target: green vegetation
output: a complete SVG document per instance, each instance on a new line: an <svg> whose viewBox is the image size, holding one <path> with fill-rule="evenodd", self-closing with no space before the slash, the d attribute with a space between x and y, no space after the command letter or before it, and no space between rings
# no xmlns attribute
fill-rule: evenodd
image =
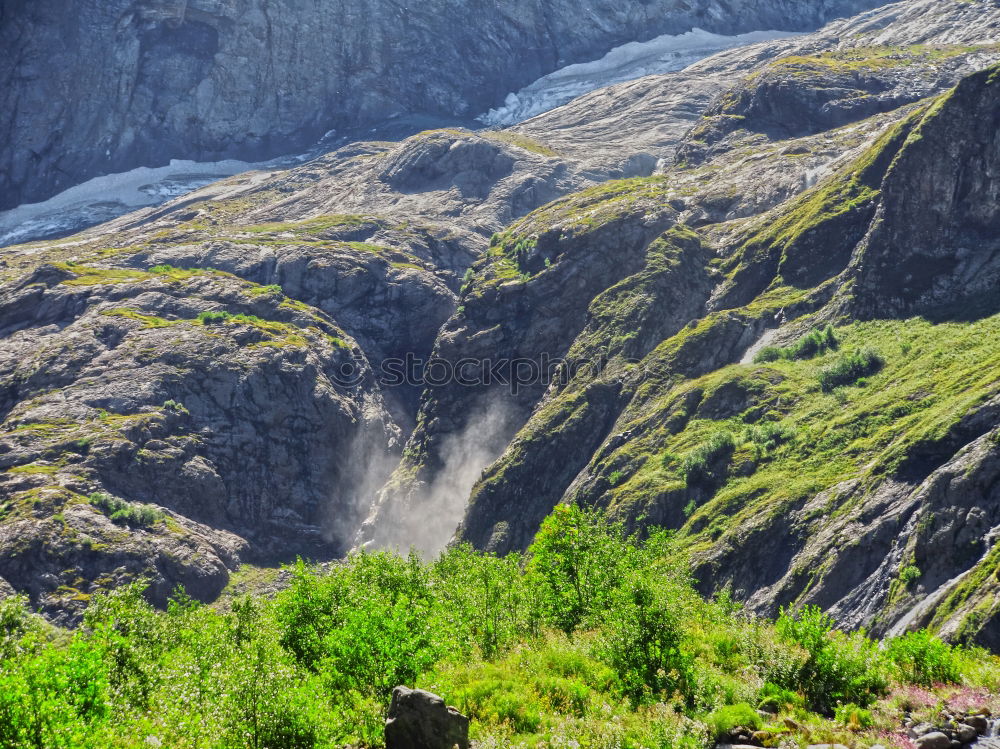
<svg viewBox="0 0 1000 749"><path fill-rule="evenodd" d="M870 348L866 347L841 357L820 371L819 376L820 385L824 391L830 391L837 387L854 384L862 378L878 372L885 365L885 360L878 352Z"/></svg>
<svg viewBox="0 0 1000 749"><path fill-rule="evenodd" d="M510 131L493 131L485 130L476 133L484 138L509 144L530 152L550 158L560 157L558 152L538 141L526 135Z"/></svg>
<svg viewBox="0 0 1000 749"><path fill-rule="evenodd" d="M236 598L227 612L198 604L178 589L164 612L148 606L140 583L92 596L82 627L73 633L56 632L25 611L23 599L0 602L0 745L23 747L380 747L384 712L392 687L401 683L432 689L472 718L472 735L485 747L566 747L572 742L596 749L699 749L737 729L760 730L775 741L871 743L898 724L891 691L930 679L995 691L1000 684L1000 661L986 653L952 648L923 632L892 640L883 652L861 634L843 635L817 610L786 611L776 624L743 614L727 595L708 602L697 595L669 537L659 533L640 543L596 515L563 505L548 519L527 555L499 558L456 546L431 563L382 553L362 553L320 575L298 563L290 587L270 599ZM762 718L753 705L768 705L774 715Z"/></svg>
<svg viewBox="0 0 1000 749"><path fill-rule="evenodd" d="M100 313L105 316L129 319L142 323L144 328L161 328L168 327L179 322L152 315L146 315L132 308L116 308L104 310Z"/></svg>
<svg viewBox="0 0 1000 749"><path fill-rule="evenodd" d="M808 359L824 353L828 350L838 348L838 342L833 327L829 325L822 330L813 330L790 346L786 347L765 347L754 358L755 363L766 363L776 361L780 359L792 360L797 359Z"/></svg>
<svg viewBox="0 0 1000 749"><path fill-rule="evenodd" d="M619 471L619 482L608 490L609 512L632 521L675 506L681 544L691 549L706 549L749 523L762 527L781 522L784 513L826 492L825 501L814 508L812 517L837 517L853 511L879 482L909 470L915 458L946 442L964 416L1000 394L994 367L1000 366L1000 315L968 323L933 323L923 319L859 322L833 329L839 346L807 358L781 357L771 363L731 365L697 377L654 388L619 428L636 436L603 456L590 470L604 477ZM1000 552L981 563L942 604L952 615L978 606L973 593L989 583L1000 566ZM711 473L709 481L689 483L685 461L692 465L695 478ZM826 388L842 374L854 385ZM734 444L728 455L727 441L717 436L728 431ZM994 598L987 596L981 616L987 617ZM826 572L822 567L812 572L818 582ZM678 337L695 335L698 329L685 329ZM857 487L849 492L836 489L839 485Z"/></svg>
<svg viewBox="0 0 1000 749"><path fill-rule="evenodd" d="M240 231L256 234L268 234L289 233L297 237L307 237L333 230L356 228L367 225L379 225L383 224L379 218L352 214L329 214L291 222L258 223L252 225L233 227Z"/></svg>
<svg viewBox="0 0 1000 749"><path fill-rule="evenodd" d="M150 505L132 503L101 493L94 493L89 496L89 503L109 517L113 522L135 528L149 528L166 519L164 513Z"/></svg>
<svg viewBox="0 0 1000 749"><path fill-rule="evenodd" d="M891 45L856 47L807 56L789 56L778 60L771 65L771 70L790 71L798 75L841 73L863 73L918 64L933 64L976 52L997 50L998 45L934 45L917 44L904 46Z"/></svg>
<svg viewBox="0 0 1000 749"><path fill-rule="evenodd" d="M955 682L961 680L962 660L962 652L960 648L951 647L924 631L917 631L889 641L886 650L886 657L896 672L898 678L911 683L930 686L936 683Z"/></svg>
<svg viewBox="0 0 1000 749"><path fill-rule="evenodd" d="M713 465L724 459L728 459L735 447L735 441L731 432L724 430L719 430L709 435L706 440L685 456L683 463L683 470L688 484L708 481L714 477L713 470Z"/></svg>
<svg viewBox="0 0 1000 749"><path fill-rule="evenodd" d="M250 288L247 292L249 296L257 296L273 294L280 295L284 294L281 286L277 284L271 284L269 285L255 286Z"/></svg>
<svg viewBox="0 0 1000 749"><path fill-rule="evenodd" d="M181 403L172 399L170 399L164 402L163 407L164 411L170 411L178 414L182 414L186 415L190 413L186 407Z"/></svg>
<svg viewBox="0 0 1000 749"><path fill-rule="evenodd" d="M900 570L899 580L908 587L917 581L921 575L920 569L915 565L909 565Z"/></svg>

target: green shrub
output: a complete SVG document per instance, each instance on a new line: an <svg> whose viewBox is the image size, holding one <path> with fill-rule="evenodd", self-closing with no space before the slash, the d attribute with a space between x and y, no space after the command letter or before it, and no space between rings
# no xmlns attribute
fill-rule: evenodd
<svg viewBox="0 0 1000 749"><path fill-rule="evenodd" d="M920 578L922 573L916 565L910 564L899 571L899 580L907 587L909 587Z"/></svg>
<svg viewBox="0 0 1000 749"><path fill-rule="evenodd" d="M685 456L682 466L686 480L689 485L708 482L716 477L714 470L716 464L723 460L727 462L735 447L735 440L731 432L724 430L719 430L714 432L701 444Z"/></svg>
<svg viewBox="0 0 1000 749"><path fill-rule="evenodd" d="M790 346L786 347L764 347L754 358L754 363L768 363L780 360L799 360L812 358L828 351L838 349L839 344L832 326L828 326L822 330L813 330Z"/></svg>
<svg viewBox="0 0 1000 749"><path fill-rule="evenodd" d="M849 703L835 708L835 719L849 728L856 731L872 727L874 724L874 719L871 712L852 703Z"/></svg>
<svg viewBox="0 0 1000 749"><path fill-rule="evenodd" d="M537 634L539 629L538 614L533 605L533 593L526 588L517 556L503 558L475 552L469 545L457 545L446 550L431 567L431 579L438 599L450 614L446 620L439 623L462 652L471 654L476 648L488 660L497 657L525 637Z"/></svg>
<svg viewBox="0 0 1000 749"><path fill-rule="evenodd" d="M752 444L755 449L756 457L760 459L770 454L781 445L793 441L796 435L795 429L789 425L775 422L765 422L748 427L744 433L744 440Z"/></svg>
<svg viewBox="0 0 1000 749"><path fill-rule="evenodd" d="M473 680L455 693L455 699L460 709L478 720L491 725L505 725L510 729L519 733L533 733L541 724L541 699L526 688L525 684L507 677L503 672L490 668L485 673Z"/></svg>
<svg viewBox="0 0 1000 749"><path fill-rule="evenodd" d="M768 682L761 689L759 693L758 707L763 710L776 713L785 710L789 710L802 705L802 699L797 693L793 691Z"/></svg>
<svg viewBox="0 0 1000 749"><path fill-rule="evenodd" d="M705 721L714 737L720 739L728 735L736 728L745 728L752 731L760 729L763 725L762 719L753 707L745 703L723 706L713 711L706 717Z"/></svg>
<svg viewBox="0 0 1000 749"><path fill-rule="evenodd" d="M799 610L783 609L777 623L777 631L785 640L799 645L807 652L807 658L795 674L793 683L786 683L781 686L801 689L812 709L831 715L836 705L851 702L866 708L887 690L888 684L878 646L861 633L849 635L834 631L834 621L818 607L807 606Z"/></svg>
<svg viewBox="0 0 1000 749"><path fill-rule="evenodd" d="M206 310L200 313L197 318L203 325L211 325L225 322L231 319L232 315L225 311Z"/></svg>
<svg viewBox="0 0 1000 749"><path fill-rule="evenodd" d="M538 589L541 613L547 622L568 634L572 633L594 612L607 610L614 595L620 569L627 562L628 544L623 540L621 527L609 524L596 512L582 509L574 505L559 505L543 523L528 551L530 574Z"/></svg>
<svg viewBox="0 0 1000 749"><path fill-rule="evenodd" d="M836 361L819 372L819 379L822 390L828 392L837 387L853 384L862 378L877 373L885 364L883 357L873 349L865 347L857 351L842 356Z"/></svg>
<svg viewBox="0 0 1000 749"><path fill-rule="evenodd" d="M278 597L278 615L283 631L280 641L300 664L323 674L330 688L336 691L353 691L386 700L394 686L414 682L418 674L432 664L436 657L430 637L429 597L427 571L416 557L402 559L386 553L356 555L350 565L336 569L324 579L318 579L299 564L291 588Z"/></svg>
<svg viewBox="0 0 1000 749"><path fill-rule="evenodd" d="M27 597L15 595L0 601L0 662L4 662L18 654L26 646L25 639L29 634L39 634L41 630L41 620L29 611Z"/></svg>
<svg viewBox="0 0 1000 749"><path fill-rule="evenodd" d="M94 493L89 496L90 503L111 519L113 523L139 528L148 528L162 521L165 517L163 512L151 505L133 503L101 493Z"/></svg>
<svg viewBox="0 0 1000 749"><path fill-rule="evenodd" d="M900 679L906 682L927 686L937 683L955 683L961 680L961 647L949 645L925 630L921 630L890 639L885 646L885 654Z"/></svg>
<svg viewBox="0 0 1000 749"><path fill-rule="evenodd" d="M185 408L183 404L175 400L169 399L163 403L163 409L169 411L180 414L189 414L189 410Z"/></svg>
<svg viewBox="0 0 1000 749"><path fill-rule="evenodd" d="M636 705L664 701L677 694L690 704L693 696L693 657L684 646L684 640L679 620L678 604L663 587L650 585L648 581L640 580L619 593L614 607L615 615L605 628L606 632L599 647L599 655L617 674L624 694Z"/></svg>

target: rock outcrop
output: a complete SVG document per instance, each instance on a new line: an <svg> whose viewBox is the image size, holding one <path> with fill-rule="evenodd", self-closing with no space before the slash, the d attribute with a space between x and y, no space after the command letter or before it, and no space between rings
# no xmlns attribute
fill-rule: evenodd
<svg viewBox="0 0 1000 749"><path fill-rule="evenodd" d="M469 749L469 720L454 708L447 706L442 698L427 691L400 686L394 688L385 726L386 749Z"/></svg>

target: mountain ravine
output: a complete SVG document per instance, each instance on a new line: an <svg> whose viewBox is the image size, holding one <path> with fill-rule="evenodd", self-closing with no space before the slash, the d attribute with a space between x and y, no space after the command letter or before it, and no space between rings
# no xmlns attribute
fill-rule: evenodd
<svg viewBox="0 0 1000 749"><path fill-rule="evenodd" d="M575 23L576 3L532 4L424 3L419 9L372 1L364 23L338 24L345 8L327 3L304 26L294 12L268 4L199 2L181 5L106 3L73 33L116 50L78 109L20 104L48 94L20 82L83 73L61 56L38 57L65 30L47 3L3 5L3 36L18 53L3 64L5 205L50 193L67 180L132 165L182 145L184 157L257 156L400 113L468 118L541 74L627 41L697 26L724 33L762 27L820 31L722 52L679 72L615 84L506 130L436 129L391 141L356 140L293 169L248 172L67 238L3 248L0 278L0 591L21 593L57 623L75 623L92 594L144 576L157 604L179 583L200 600L216 600L239 564L337 558L359 547L439 550L453 540L499 554L526 548L552 509L565 502L595 508L639 534L672 528L704 594L727 590L753 612L772 615L787 604L818 604L844 626L884 635L927 625L949 640L1000 648L1000 15L987 0L903 0L877 8L868 2L596 3L587 24ZM559 362L552 379L429 382L428 359L454 372L465 363ZM295 65L235 66L231 49L273 50L297 31ZM244 88L273 92L244 113ZM130 109L106 105L121 86L131 91ZM412 363L411 377L390 381L400 362ZM35 23L53 36L21 33Z"/></svg>

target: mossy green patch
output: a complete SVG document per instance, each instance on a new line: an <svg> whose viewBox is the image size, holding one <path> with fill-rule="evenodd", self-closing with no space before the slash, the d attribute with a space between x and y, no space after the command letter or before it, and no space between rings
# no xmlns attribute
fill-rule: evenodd
<svg viewBox="0 0 1000 749"><path fill-rule="evenodd" d="M622 429L638 436L602 460L594 469L625 471L624 481L609 491L611 506L635 517L652 497L663 494L685 504L692 495L677 493L683 480L683 457L692 454L722 428L735 437L734 453L708 495L698 494L701 504L684 529L693 543L708 534L707 541L751 518L774 513L852 479L860 482L860 489L842 500L833 494L825 513L843 512L845 499L855 504L868 488L904 470L911 455L946 440L963 417L1000 392L994 373L1000 365L1000 315L972 323L933 323L920 319L856 323L835 329L840 351L829 350L810 359L782 359L763 365L732 365L664 390L657 400L647 401L642 414ZM884 359L883 368L847 386L824 391L819 374L846 353L866 348L879 349ZM753 430L780 424L781 439L762 451Z"/></svg>
<svg viewBox="0 0 1000 749"><path fill-rule="evenodd" d="M1000 51L1000 45L937 45L916 44L901 46L893 45L858 47L836 50L815 55L783 57L771 64L770 70L789 71L801 76L835 73L864 73L919 64L934 64L972 53Z"/></svg>
<svg viewBox="0 0 1000 749"><path fill-rule="evenodd" d="M494 131L484 130L477 134L487 139L499 141L548 158L555 158L559 157L559 153L541 142L529 136L512 131Z"/></svg>

